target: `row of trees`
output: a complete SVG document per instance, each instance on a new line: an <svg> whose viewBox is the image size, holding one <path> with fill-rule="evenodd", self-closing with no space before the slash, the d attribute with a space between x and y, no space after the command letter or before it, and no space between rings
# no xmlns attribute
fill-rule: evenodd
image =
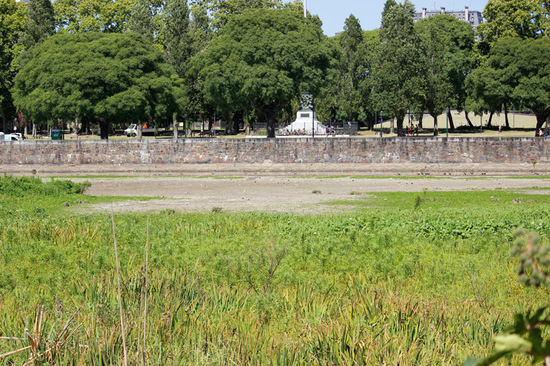
<svg viewBox="0 0 550 366"><path fill-rule="evenodd" d="M386 0L380 30L363 32L358 20L352 15L345 21L344 32L330 39L323 35L319 18L310 14L304 19L301 1L285 3L279 0L191 0L189 4L186 0L55 0L30 0L28 5L10 0L0 0L0 77L0 112L4 127L20 112L35 124L61 120L72 121L84 131L98 124L102 138L107 138L112 125L146 121L154 125L164 120L213 120L213 116L228 121L228 132L237 132L239 123L268 122L268 136L274 136L276 122L292 120L301 92L308 91L316 96L315 105L320 119L325 121L342 120L362 122L372 128L378 111L384 110L384 116L396 118L398 133L402 132L405 115L409 112L416 114L420 124L425 110L435 118L448 108L467 112L498 112L509 108L530 109L537 115L537 130L550 115L550 59L547 35L549 4L541 0L490 0L483 14L487 21L479 27L478 42L470 25L445 14L413 23L414 6L408 1Z"/></svg>

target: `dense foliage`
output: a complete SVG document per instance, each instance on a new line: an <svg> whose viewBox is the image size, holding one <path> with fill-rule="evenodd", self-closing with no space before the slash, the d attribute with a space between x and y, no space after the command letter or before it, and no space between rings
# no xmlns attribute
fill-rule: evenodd
<svg viewBox="0 0 550 366"><path fill-rule="evenodd" d="M0 115L2 126L2 131L7 131L8 121L17 113L14 106L12 94L10 90L13 86L13 81L16 71L16 58L19 52L18 51L21 47L20 40L20 36L23 30L25 22L24 3L17 3L12 0L1 0L0 3L0 101Z"/></svg>
<svg viewBox="0 0 550 366"><path fill-rule="evenodd" d="M90 32L88 33L55 35L30 51L29 61L25 64L16 77L15 102L27 116L33 119L47 119L52 115L61 118L98 122L101 129L101 138L108 138L110 122L138 122L169 114L177 109L176 99L179 94L177 88L171 77L171 70L164 62L161 54L136 33L112 34Z"/></svg>
<svg viewBox="0 0 550 366"><path fill-rule="evenodd" d="M531 110L537 117L536 131L540 130L550 116L550 41L547 37L539 39L532 39L522 40L518 38L502 38L495 43L485 63L474 71L469 79L473 96L478 100L482 100L493 105L499 104L517 105Z"/></svg>
<svg viewBox="0 0 550 366"><path fill-rule="evenodd" d="M294 97L307 90L312 91L319 90L319 84L328 66L329 54L323 43L324 39L319 24L312 19L305 19L298 13L291 10L269 10L246 10L242 14L231 17L207 49L193 60L193 65L204 85L203 92L206 100L217 107L220 113L229 114L242 111L246 114L253 113L268 124L268 137L275 137L275 124L282 111Z"/></svg>
<svg viewBox="0 0 550 366"><path fill-rule="evenodd" d="M427 72L427 61L422 55L422 45L414 26L413 21L414 5L407 0L402 4L397 4L387 7L383 14L380 32L380 41L374 61L373 82L373 91L376 101L377 109L385 111L387 116L396 117L398 133L402 135L404 118L409 109L415 110L426 85L424 76Z"/></svg>
<svg viewBox="0 0 550 366"><path fill-rule="evenodd" d="M143 329L140 313L144 304L146 243L149 236L148 304L144 356L161 364L220 364L228 360L240 364L353 364L459 364L470 355L483 356L492 350L492 336L504 330L512 314L547 303L547 291L537 289L522 290L516 281L509 250L515 245L513 231L518 225L539 232L544 243L550 236L548 196L501 191L486 192L440 192L372 194L351 202L360 208L356 213L321 216L300 216L288 214L240 213L185 214L168 211L152 214L116 214L115 223L121 270L123 313L131 363L136 363L136 353L142 346ZM8 357L7 362L22 363L31 356L40 358L54 344L56 364L121 364L123 357L111 220L108 213L86 213L92 208L82 201L97 202L98 198L75 194L69 183L54 196L41 196L39 180L3 177L0 194L0 323L1 336L22 337L26 326L31 337L43 340L35 350L26 350ZM0 355L22 348L29 339L0 340ZM516 364L527 362L519 356L513 356ZM65 343L52 343L59 334ZM147 215L151 221L147 237Z"/></svg>
<svg viewBox="0 0 550 366"><path fill-rule="evenodd" d="M316 111L323 122L354 121L373 127L376 115L397 120L397 133L402 133L404 114L412 113L421 127L425 111L435 118L448 108L469 113L494 113L537 108L538 128L548 117L547 106L533 106L533 98L522 93L506 94L518 84L513 78L488 79L489 58L494 57L500 39L512 37L533 64L542 64L546 56L537 51L533 40L545 39L548 28L549 8L547 0L490 0L484 10L485 21L475 33L469 24L446 15L439 15L413 24L414 5L409 1L386 0L379 31L363 32L357 18L352 14L346 19L342 33L329 39L322 34L318 17L308 13L304 19L302 3L277 0L172 0L149 2L142 0L124 0L113 2L101 0L69 1L31 0L27 6L11 0L2 0L2 38L8 42L2 43L0 73L4 82L0 87L0 103L4 131L10 130L6 122L25 115L33 124L72 123L83 132L99 122L99 118L86 119L70 110L69 115L52 108L47 98L36 99L32 109L19 98L14 109L13 94L24 94L29 91L13 85L13 76L38 53L32 51L53 33L72 34L95 32L114 34L137 32L142 35L143 48L153 47L162 52L166 62L170 65L177 85L163 99L170 98L177 103L177 109L164 107L151 113L152 104L170 104L165 100L147 104L148 113L134 92L128 90L129 102L138 111L129 119L127 111L115 107L101 126L104 138L109 123L123 125L138 121L156 125L185 118L197 121L226 120L228 133L238 133L241 123L268 122L270 136L274 136L273 125L293 119L302 91L314 92ZM548 98L548 93L541 85L548 84L548 75L539 72L540 84L533 89L540 99ZM518 67L522 73L519 59L511 59L511 68ZM98 88L95 94L104 93L104 99L110 97L106 91ZM378 25L362 25L372 29Z"/></svg>

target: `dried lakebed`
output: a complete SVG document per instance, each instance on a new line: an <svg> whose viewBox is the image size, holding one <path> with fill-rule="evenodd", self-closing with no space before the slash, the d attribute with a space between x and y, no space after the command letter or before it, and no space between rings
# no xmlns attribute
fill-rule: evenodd
<svg viewBox="0 0 550 366"><path fill-rule="evenodd" d="M90 210L97 211L113 209L118 212L140 212L170 210L182 212L207 212L217 208L228 211L294 212L299 214L341 212L352 210L352 205L326 205L327 202L362 200L369 194L381 192L463 191L478 190L500 190L509 189L519 192L537 194L550 194L550 179L528 178L432 178L410 179L397 178L309 177L254 176L232 177L175 177L73 178L74 181L89 180L92 184L86 193L95 196L112 196L149 197L145 200L124 200L113 203L90 205Z"/></svg>

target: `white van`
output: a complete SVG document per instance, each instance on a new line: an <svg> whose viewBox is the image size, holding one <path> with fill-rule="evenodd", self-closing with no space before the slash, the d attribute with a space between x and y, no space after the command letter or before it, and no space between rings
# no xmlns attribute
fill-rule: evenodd
<svg viewBox="0 0 550 366"><path fill-rule="evenodd" d="M0 135L0 138L3 135L3 140L6 141L17 141L22 140L22 135L18 133L6 134L5 134Z"/></svg>

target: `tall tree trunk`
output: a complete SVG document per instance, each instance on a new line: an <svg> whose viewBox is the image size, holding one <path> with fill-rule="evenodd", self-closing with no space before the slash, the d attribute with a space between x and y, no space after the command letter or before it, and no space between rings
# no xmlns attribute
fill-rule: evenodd
<svg viewBox="0 0 550 366"><path fill-rule="evenodd" d="M390 121L390 134L394 134L394 119L393 117ZM398 127L398 135L400 131L400 130ZM402 125L402 121L401 119L401 123Z"/></svg>
<svg viewBox="0 0 550 366"><path fill-rule="evenodd" d="M173 115L173 137L174 141L177 141L178 137L178 122L177 115L175 112Z"/></svg>
<svg viewBox="0 0 550 366"><path fill-rule="evenodd" d="M449 122L450 130L454 131L455 129L455 127L453 119L451 110L449 110L447 114Z"/></svg>
<svg viewBox="0 0 550 366"><path fill-rule="evenodd" d="M275 138L275 121L268 121L267 124L267 138Z"/></svg>
<svg viewBox="0 0 550 366"><path fill-rule="evenodd" d="M81 119L81 124L80 133L83 134L88 134L90 133L89 124L89 120L85 117Z"/></svg>
<svg viewBox="0 0 550 366"><path fill-rule="evenodd" d="M438 136L438 126L437 115L433 114L434 124L433 134L434 136Z"/></svg>
<svg viewBox="0 0 550 366"><path fill-rule="evenodd" d="M231 123L233 127L232 128L232 134L238 134L240 131L240 122L238 118L234 118L236 117L232 114L231 120L232 119Z"/></svg>
<svg viewBox="0 0 550 366"><path fill-rule="evenodd" d="M465 118L469 126L469 127L473 128L474 126L469 117L468 111L464 110Z"/></svg>
<svg viewBox="0 0 550 366"><path fill-rule="evenodd" d="M536 114L537 123L535 132L535 136L537 136L539 131L546 122L547 124L546 128L548 129L548 120L550 117L550 107L542 112L538 112L532 111Z"/></svg>
<svg viewBox="0 0 550 366"><path fill-rule="evenodd" d="M100 134L100 139L104 140L108 139L109 133L109 124L104 118L100 118L99 120Z"/></svg>
<svg viewBox="0 0 550 366"><path fill-rule="evenodd" d="M421 114L419 114L418 121L418 127L419 129L423 129L423 113Z"/></svg>
<svg viewBox="0 0 550 366"><path fill-rule="evenodd" d="M6 129L7 123L6 117L1 103L0 101L0 115L2 119L2 131L5 133L7 133Z"/></svg>
<svg viewBox="0 0 550 366"><path fill-rule="evenodd" d="M230 112L227 117L227 122L225 130L225 134L228 135L230 135L238 133L238 123L234 123L236 122L234 116L235 118L235 113L232 113Z"/></svg>
<svg viewBox="0 0 550 366"><path fill-rule="evenodd" d="M508 110L506 102L504 105L505 119L505 124L507 129L510 129L510 127L508 115Z"/></svg>
<svg viewBox="0 0 550 366"><path fill-rule="evenodd" d="M32 136L35 140L37 136L37 127L35 122L33 120L32 122Z"/></svg>
<svg viewBox="0 0 550 366"><path fill-rule="evenodd" d="M369 115L367 117L367 129L370 131L372 131L374 126L375 120L374 121L375 116Z"/></svg>
<svg viewBox="0 0 550 366"><path fill-rule="evenodd" d="M267 138L275 138L276 136L275 132L276 117L267 113L265 114L267 126L266 128L267 130Z"/></svg>
<svg viewBox="0 0 550 366"><path fill-rule="evenodd" d="M396 118L397 124L398 136L404 136L403 128L404 116L400 116ZM392 125L391 125L393 128L393 118L392 121Z"/></svg>

